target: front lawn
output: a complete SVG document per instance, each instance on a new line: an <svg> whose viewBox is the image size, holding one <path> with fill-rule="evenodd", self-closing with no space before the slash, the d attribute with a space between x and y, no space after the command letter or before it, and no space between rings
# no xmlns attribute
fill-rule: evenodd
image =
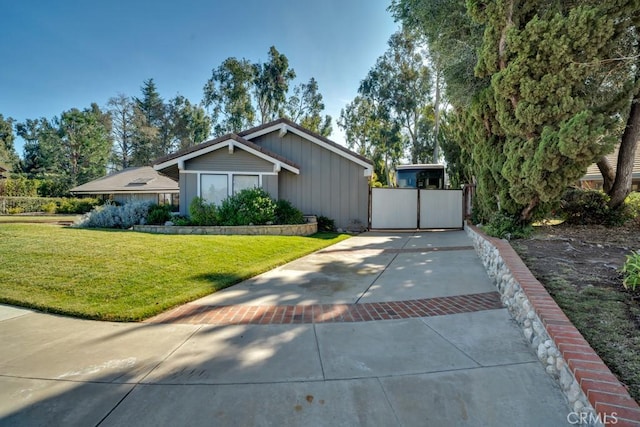
<svg viewBox="0 0 640 427"><path fill-rule="evenodd" d="M150 317L174 306L199 298L317 250L346 239L346 235L321 233L308 237L274 236L199 236L146 234L128 231L113 231L69 228L40 224L1 224L0 229L0 302L34 308L44 311L102 320L133 321Z"/></svg>

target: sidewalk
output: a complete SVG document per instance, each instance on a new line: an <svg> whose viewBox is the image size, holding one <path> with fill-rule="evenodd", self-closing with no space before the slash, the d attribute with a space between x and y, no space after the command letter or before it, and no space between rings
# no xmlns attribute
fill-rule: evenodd
<svg viewBox="0 0 640 427"><path fill-rule="evenodd" d="M568 425L569 410L564 396L531 351L518 327L511 321L464 231L421 233L365 233L137 325L75 320L0 305L0 425L196 425L370 426L493 425L547 426Z"/></svg>

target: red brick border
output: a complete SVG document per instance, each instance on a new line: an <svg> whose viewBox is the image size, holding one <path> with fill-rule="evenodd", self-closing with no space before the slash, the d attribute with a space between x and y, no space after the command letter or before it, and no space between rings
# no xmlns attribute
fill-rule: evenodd
<svg viewBox="0 0 640 427"><path fill-rule="evenodd" d="M351 304L278 305L254 305L212 306L208 305L186 304L168 312L161 314L145 321L152 323L220 324L224 325L247 324L293 324L343 322L356 322L423 317L472 312L503 308L498 291L466 295L388 302Z"/></svg>
<svg viewBox="0 0 640 427"><path fill-rule="evenodd" d="M498 249L501 257L514 278L520 285L538 316L591 404L599 415L601 420L617 426L640 426L640 406L629 394L626 387L618 380L554 301L543 286L534 276L507 241L490 237L474 226L467 225L475 232L487 240Z"/></svg>

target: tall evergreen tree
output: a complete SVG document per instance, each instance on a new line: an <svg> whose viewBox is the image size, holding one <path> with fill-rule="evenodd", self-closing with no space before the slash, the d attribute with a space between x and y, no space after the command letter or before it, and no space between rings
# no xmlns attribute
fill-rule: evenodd
<svg viewBox="0 0 640 427"><path fill-rule="evenodd" d="M160 95L152 78L144 81L141 88L142 96L139 98L135 98L136 109L134 115L134 121L136 130L133 141L132 165L141 166L150 164L152 160L165 154L167 150L167 134L161 132L165 125L165 108L164 103Z"/></svg>
<svg viewBox="0 0 640 427"><path fill-rule="evenodd" d="M15 137L13 127L14 120L9 117L5 119L1 113L0 115L0 166L11 171L18 171L20 161L18 156L15 151L14 144Z"/></svg>

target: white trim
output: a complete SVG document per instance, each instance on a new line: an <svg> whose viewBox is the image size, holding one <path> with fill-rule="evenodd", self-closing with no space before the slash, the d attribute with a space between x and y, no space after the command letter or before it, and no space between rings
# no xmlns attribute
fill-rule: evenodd
<svg viewBox="0 0 640 427"><path fill-rule="evenodd" d="M187 174L234 174L257 175L264 175L275 176L279 174L272 172L252 171L246 171L228 170L224 171L214 170L185 170L180 173Z"/></svg>
<svg viewBox="0 0 640 427"><path fill-rule="evenodd" d="M295 174L299 175L301 170L288 164L282 162L277 159L230 138L218 143L184 155L154 166L154 170L159 170L164 169L175 164L179 164L180 161L185 162L188 160L201 156L225 147L229 147L229 148L237 146L243 150L272 164L281 164L281 166Z"/></svg>
<svg viewBox="0 0 640 427"><path fill-rule="evenodd" d="M259 184L258 184L260 188L263 188L263 175L268 176L277 176L277 173L253 172L227 171L211 171L209 170L205 171L181 171L187 173L197 174L196 181L197 179L197 197L202 197L201 192L201 175L227 175L227 197L230 197L233 193L233 175L237 175L258 176Z"/></svg>
<svg viewBox="0 0 640 427"><path fill-rule="evenodd" d="M371 169L373 165L350 154L319 139L305 132L292 127L284 123L279 123L274 125L273 125L244 136L242 138L249 140L262 136L275 131L283 132L291 132L330 151L343 157L367 169Z"/></svg>
<svg viewBox="0 0 640 427"><path fill-rule="evenodd" d="M232 154L234 153L234 144L233 140L229 140L228 146L229 150L229 153Z"/></svg>

